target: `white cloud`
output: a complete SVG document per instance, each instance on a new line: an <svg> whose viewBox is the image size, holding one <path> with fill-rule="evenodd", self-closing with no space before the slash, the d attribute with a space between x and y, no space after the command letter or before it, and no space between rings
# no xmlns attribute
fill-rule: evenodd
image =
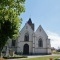
<svg viewBox="0 0 60 60"><path fill-rule="evenodd" d="M48 31L47 32L48 37L51 41L51 46L56 48L60 47L60 35L54 32Z"/></svg>

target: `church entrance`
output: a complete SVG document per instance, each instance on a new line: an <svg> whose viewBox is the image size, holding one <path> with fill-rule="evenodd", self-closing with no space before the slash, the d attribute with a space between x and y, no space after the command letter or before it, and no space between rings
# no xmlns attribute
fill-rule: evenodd
<svg viewBox="0 0 60 60"><path fill-rule="evenodd" d="M29 45L27 44L25 44L23 48L23 54L28 55L29 53Z"/></svg>

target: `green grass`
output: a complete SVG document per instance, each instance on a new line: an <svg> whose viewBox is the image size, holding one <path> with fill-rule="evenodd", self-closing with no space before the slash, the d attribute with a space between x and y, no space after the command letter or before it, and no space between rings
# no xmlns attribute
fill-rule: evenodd
<svg viewBox="0 0 60 60"><path fill-rule="evenodd" d="M47 57L41 57L35 58L23 59L26 60L50 60L51 57L52 59L53 60L54 60L58 58L60 58L60 56L49 56Z"/></svg>

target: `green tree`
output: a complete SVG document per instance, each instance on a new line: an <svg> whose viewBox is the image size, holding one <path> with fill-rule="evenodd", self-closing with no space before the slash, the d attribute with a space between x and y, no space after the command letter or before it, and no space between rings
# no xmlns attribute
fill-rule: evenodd
<svg viewBox="0 0 60 60"><path fill-rule="evenodd" d="M0 0L0 52L1 52L3 47L9 38L14 39L16 39L17 38L19 33L19 29L21 25L22 19L20 16L22 12L25 12L24 3L25 5L25 0Z"/></svg>

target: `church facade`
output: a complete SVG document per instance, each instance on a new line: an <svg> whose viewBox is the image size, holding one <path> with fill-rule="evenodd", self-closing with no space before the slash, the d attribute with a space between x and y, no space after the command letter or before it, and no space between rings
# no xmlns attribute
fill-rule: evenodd
<svg viewBox="0 0 60 60"><path fill-rule="evenodd" d="M48 37L44 30L43 29L41 25L40 25L36 31L34 33L34 25L31 20L30 18L28 21L22 29L21 28L20 37L18 39L18 44L17 44L19 48L17 48L17 52L20 53L18 52L22 52L22 54L50 54L51 52L50 39L48 39Z"/></svg>
<svg viewBox="0 0 60 60"><path fill-rule="evenodd" d="M41 25L38 27L36 31L34 31L34 25L31 20L31 18L29 18L29 19L23 28L21 29L20 34L18 38L15 42L15 44L12 40L9 44L9 48L10 46L9 50L11 47L14 48L15 52L19 54L19 53L22 54L28 54L26 55L33 54L51 54L51 50L50 39L48 39L48 37L46 33L42 27ZM13 42L13 43L12 44L12 42Z"/></svg>

